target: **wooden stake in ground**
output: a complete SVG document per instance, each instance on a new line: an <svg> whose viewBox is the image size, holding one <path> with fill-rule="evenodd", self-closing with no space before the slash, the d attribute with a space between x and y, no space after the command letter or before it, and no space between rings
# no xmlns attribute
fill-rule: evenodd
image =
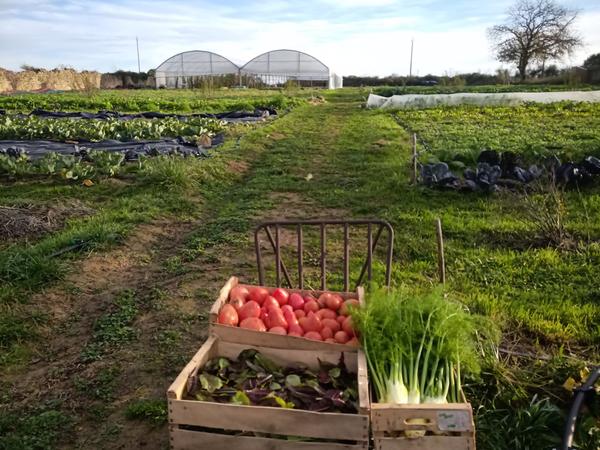
<svg viewBox="0 0 600 450"><path fill-rule="evenodd" d="M418 184L417 183L417 137L416 133L412 133L412 172L411 183L414 185Z"/></svg>
<svg viewBox="0 0 600 450"><path fill-rule="evenodd" d="M445 266L444 247L442 229L441 219L437 218L435 222L436 224L436 229L438 252L438 267L439 277L440 283L445 284L446 278Z"/></svg>

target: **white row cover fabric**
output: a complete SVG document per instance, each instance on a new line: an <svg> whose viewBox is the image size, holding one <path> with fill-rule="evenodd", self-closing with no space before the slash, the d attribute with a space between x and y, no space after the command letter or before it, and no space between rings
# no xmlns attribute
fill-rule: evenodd
<svg viewBox="0 0 600 450"><path fill-rule="evenodd" d="M286 80L309 81L325 81L330 88L342 87L343 83L341 76L330 74L330 69L315 57L296 50L274 50L257 56L241 67L239 67L223 56L208 51L189 51L172 56L156 68L156 87L181 87L186 85L186 78L193 77L231 75L251 75L259 77L265 80L275 80L280 83Z"/></svg>
<svg viewBox="0 0 600 450"><path fill-rule="evenodd" d="M374 108L393 108L402 109L434 107L441 105L477 105L481 106L500 105L516 105L528 102L543 103L551 103L563 101L588 102L600 102L600 91L568 91L566 92L531 92L509 93L466 93L444 94L417 94L397 95L386 97L370 94L367 101L367 107Z"/></svg>

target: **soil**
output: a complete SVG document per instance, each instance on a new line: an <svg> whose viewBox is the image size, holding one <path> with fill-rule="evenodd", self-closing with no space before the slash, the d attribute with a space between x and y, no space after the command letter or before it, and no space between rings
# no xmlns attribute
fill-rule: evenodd
<svg viewBox="0 0 600 450"><path fill-rule="evenodd" d="M40 205L0 206L0 243L21 239L25 239L29 240L36 239L47 233L54 231L63 227L66 221L71 218L82 217L91 215L95 213L93 209L86 206L80 201L73 199L73 200L57 202L52 204Z"/></svg>

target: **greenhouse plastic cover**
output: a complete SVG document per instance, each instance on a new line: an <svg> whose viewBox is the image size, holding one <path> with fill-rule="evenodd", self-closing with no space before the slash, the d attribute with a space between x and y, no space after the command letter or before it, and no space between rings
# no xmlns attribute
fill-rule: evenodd
<svg viewBox="0 0 600 450"><path fill-rule="evenodd" d="M495 105L518 105L526 102L545 103L551 103L563 101L588 102L600 102L600 91L569 91L567 92L533 92L511 93L466 93L444 94L417 94L397 95L386 97L370 94L367 101L367 107L374 108L396 108L401 109L434 107L440 105L478 105L482 106Z"/></svg>
<svg viewBox="0 0 600 450"><path fill-rule="evenodd" d="M301 80L329 80L329 68L324 64L312 56L302 52L294 50L275 50L263 54L256 57L244 65L241 69L241 73L256 74L262 74L283 75L292 77Z"/></svg>

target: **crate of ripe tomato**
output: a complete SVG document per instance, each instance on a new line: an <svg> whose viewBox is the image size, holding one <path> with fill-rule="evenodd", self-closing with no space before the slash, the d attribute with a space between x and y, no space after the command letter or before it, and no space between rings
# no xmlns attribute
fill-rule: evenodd
<svg viewBox="0 0 600 450"><path fill-rule="evenodd" d="M289 289L241 284L236 276L232 276L225 284L210 311L210 333L219 337L222 341L279 348L306 350L320 350L324 349L346 351L358 348L358 341L355 335L350 312L362 302L363 291L360 286L356 292L342 292Z"/></svg>

